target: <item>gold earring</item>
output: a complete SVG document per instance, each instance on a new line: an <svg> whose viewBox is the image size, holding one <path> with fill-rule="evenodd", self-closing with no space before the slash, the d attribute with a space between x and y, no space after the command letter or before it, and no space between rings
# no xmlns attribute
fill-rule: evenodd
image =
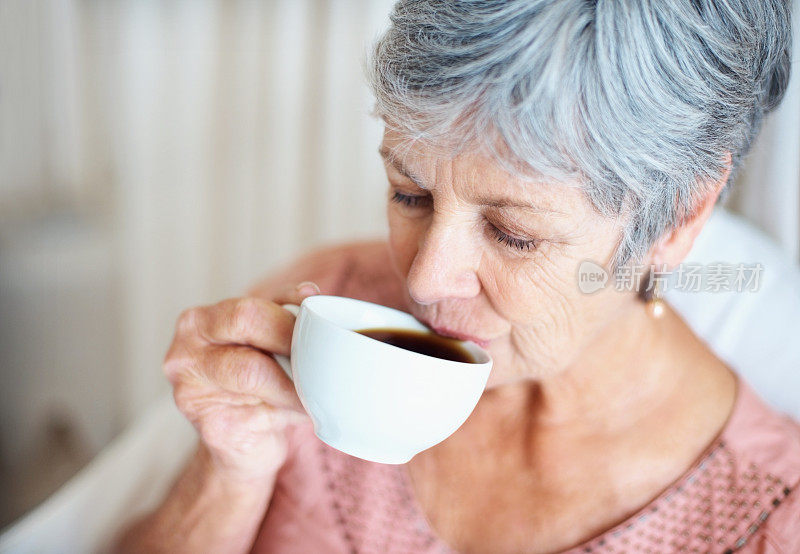
<svg viewBox="0 0 800 554"><path fill-rule="evenodd" d="M648 292L646 304L646 309L651 316L655 318L660 318L663 314L665 310L665 303L663 297L663 278L655 277L653 272L651 271L649 276L647 289L652 289L646 292Z"/></svg>

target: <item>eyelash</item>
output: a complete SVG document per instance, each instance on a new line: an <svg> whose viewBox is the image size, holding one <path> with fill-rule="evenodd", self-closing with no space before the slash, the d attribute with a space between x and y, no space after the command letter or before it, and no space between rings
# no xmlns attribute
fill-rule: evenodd
<svg viewBox="0 0 800 554"><path fill-rule="evenodd" d="M416 207L421 202L427 198L426 196L416 195L408 195L402 194L398 192L394 192L391 200L397 203L401 203L409 207Z"/></svg>
<svg viewBox="0 0 800 554"><path fill-rule="evenodd" d="M505 243L510 248L518 250L525 250L529 251L538 247L540 241L536 240L528 240L512 237L502 231L490 223L490 229L497 241ZM401 203L408 207L416 207L428 197L417 195L406 195L398 192L394 192L391 200L397 203Z"/></svg>

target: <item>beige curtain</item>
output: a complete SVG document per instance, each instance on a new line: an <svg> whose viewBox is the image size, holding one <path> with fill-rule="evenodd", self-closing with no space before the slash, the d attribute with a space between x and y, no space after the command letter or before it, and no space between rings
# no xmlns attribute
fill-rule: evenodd
<svg viewBox="0 0 800 554"><path fill-rule="evenodd" d="M132 414L164 384L158 369L178 313L183 307L241 294L251 281L313 244L384 233L381 211L385 191L379 161L374 154L381 127L367 115L371 105L359 64L366 40L379 29L388 9L385 2L342 0L331 2L286 0L273 2L201 2L165 3L133 2L91 7L96 35L91 38L90 52L99 70L91 78L103 78L104 108L114 177L115 217L125 309L127 406Z"/></svg>

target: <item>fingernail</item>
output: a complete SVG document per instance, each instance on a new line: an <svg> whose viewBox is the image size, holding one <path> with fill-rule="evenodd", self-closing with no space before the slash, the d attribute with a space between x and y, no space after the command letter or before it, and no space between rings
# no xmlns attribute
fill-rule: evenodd
<svg viewBox="0 0 800 554"><path fill-rule="evenodd" d="M310 281L306 281L299 283L296 287L297 292L307 292L310 294L315 294L320 292L319 287L314 283Z"/></svg>

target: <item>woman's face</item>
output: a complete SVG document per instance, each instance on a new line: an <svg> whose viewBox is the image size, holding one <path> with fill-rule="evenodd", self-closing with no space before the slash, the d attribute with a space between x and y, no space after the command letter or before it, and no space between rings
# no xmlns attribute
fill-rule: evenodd
<svg viewBox="0 0 800 554"><path fill-rule="evenodd" d="M578 266L586 259L607 267L621 233L618 224L598 214L577 187L520 179L507 172L489 156L473 152L448 159L419 149L402 149L398 134L386 130L381 148L389 183L387 212L390 235L390 248L395 271L404 279L407 306L413 315L430 326L486 340L495 365L487 386L495 386L527 378L545 378L565 369L575 362L585 346L626 307L633 306L633 293L618 294L610 278L605 288L592 294L582 293L578 285Z"/></svg>

